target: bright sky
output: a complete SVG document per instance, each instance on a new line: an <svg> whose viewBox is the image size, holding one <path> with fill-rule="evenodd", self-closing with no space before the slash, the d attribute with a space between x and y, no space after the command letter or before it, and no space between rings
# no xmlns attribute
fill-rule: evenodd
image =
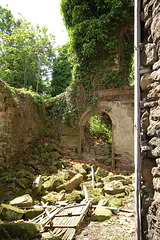
<svg viewBox="0 0 160 240"><path fill-rule="evenodd" d="M63 23L61 14L60 13L60 1L62 0L0 0L0 5L5 9L7 4L8 5L7 9L11 10L12 14L16 19L18 15L18 13L21 13L23 17L25 17L27 21L31 22L33 24L39 24L40 26L44 26L44 25L48 27L50 33L54 34L56 38L56 45L61 45L65 44L68 38L68 36L65 27Z"/></svg>

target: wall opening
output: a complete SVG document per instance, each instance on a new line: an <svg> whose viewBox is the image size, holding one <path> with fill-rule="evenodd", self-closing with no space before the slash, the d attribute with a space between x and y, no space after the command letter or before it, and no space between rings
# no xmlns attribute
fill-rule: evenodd
<svg viewBox="0 0 160 240"><path fill-rule="evenodd" d="M89 120L83 125L82 130L82 140L81 149L82 153L84 153L90 155L90 157L98 162L103 163L107 166L111 166L112 164L112 122L108 114L104 112L91 116Z"/></svg>

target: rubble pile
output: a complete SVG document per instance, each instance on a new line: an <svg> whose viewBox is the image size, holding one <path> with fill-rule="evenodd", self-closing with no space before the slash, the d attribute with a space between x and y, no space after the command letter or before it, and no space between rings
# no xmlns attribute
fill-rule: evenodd
<svg viewBox="0 0 160 240"><path fill-rule="evenodd" d="M74 153L68 152L59 145L50 139L45 139L45 141L38 142L30 154L18 160L14 166L1 173L0 178L0 186L3 190L3 194L0 198L0 236L4 237L1 239L15 239L21 236L18 234L23 234L23 239L32 239L36 237L40 239L45 239L45 237L42 238L42 231L41 226L37 223L28 221L41 215L45 211L49 211L51 206L66 206L72 203L80 203L87 198L83 188L86 188L88 198L92 204L90 215L91 221L104 221L109 219L119 211L119 209L124 208L127 200L134 191L133 182L133 174L128 175L126 172L121 172L113 173L108 167L108 169L103 166L98 166L98 162L89 162ZM45 210L43 205L43 204L45 204Z"/></svg>

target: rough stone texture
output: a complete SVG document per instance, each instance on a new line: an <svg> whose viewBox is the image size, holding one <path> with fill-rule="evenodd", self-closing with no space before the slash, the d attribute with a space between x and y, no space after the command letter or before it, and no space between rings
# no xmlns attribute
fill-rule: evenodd
<svg viewBox="0 0 160 240"><path fill-rule="evenodd" d="M150 76L152 74L149 73L144 74L141 78L140 82L140 86L142 91L146 91L147 90L147 86L152 83L152 80Z"/></svg>
<svg viewBox="0 0 160 240"><path fill-rule="evenodd" d="M158 13L153 19L151 26L151 32L154 44L155 43L157 43L160 39L160 13Z"/></svg>
<svg viewBox="0 0 160 240"><path fill-rule="evenodd" d="M80 185L80 184L83 180L83 175L79 173L75 175L70 181L65 184L65 190L68 191L72 190L76 187Z"/></svg>
<svg viewBox="0 0 160 240"><path fill-rule="evenodd" d="M91 216L91 220L96 221L103 221L109 219L112 215L112 214L111 210L103 208L103 207L98 206L95 210Z"/></svg>
<svg viewBox="0 0 160 240"><path fill-rule="evenodd" d="M1 223L0 226L0 233L1 239L21 239L23 238L25 240L32 239L40 236L40 225L36 223L26 223L23 221L16 223Z"/></svg>
<svg viewBox="0 0 160 240"><path fill-rule="evenodd" d="M152 80L153 81L160 81L160 69L157 70L152 72L150 76L150 77Z"/></svg>
<svg viewBox="0 0 160 240"><path fill-rule="evenodd" d="M87 173L85 169L84 169L82 164L75 164L74 169L75 170L79 173L83 175L84 176L86 176Z"/></svg>
<svg viewBox="0 0 160 240"><path fill-rule="evenodd" d="M115 195L121 193L125 191L125 189L122 183L118 181L115 180L110 183L105 184L104 187L104 192L106 192L108 194Z"/></svg>
<svg viewBox="0 0 160 240"><path fill-rule="evenodd" d="M140 84L142 92L142 100L144 104L141 110L141 147L142 169L142 184L141 188L142 204L142 215L143 233L142 240L156 240L160 238L160 232L159 228L160 218L160 154L160 88L160 0L143 0L143 6L141 16L141 20L145 23L143 24L144 28L141 43L143 47L141 54L141 65L150 66L152 70L152 72L146 74L142 74Z"/></svg>
<svg viewBox="0 0 160 240"><path fill-rule="evenodd" d="M150 66L156 62L157 60L156 44L152 43L149 43L145 44L141 53L141 64L144 66Z"/></svg>
<svg viewBox="0 0 160 240"><path fill-rule="evenodd" d="M32 206L33 202L33 201L32 197L28 194L21 196L16 198L11 201L10 200L10 205L20 207L27 207Z"/></svg>
<svg viewBox="0 0 160 240"><path fill-rule="evenodd" d="M94 112L87 110L82 115L79 122L79 126L78 130L80 135L77 135L77 146L74 146L75 149L78 149L79 154L82 149L82 144L84 136L84 127L92 116L96 114L104 114L108 115L111 120L113 128L112 129L113 136L112 143L113 149L112 155L115 160L116 166L122 169L129 170L134 170L134 158L133 160L134 152L134 134L133 130L134 120L134 95L133 88L128 86L122 86L124 87L111 89L97 91L99 98L97 103L97 107ZM68 142L64 143L64 136L66 136L66 142L68 136L70 135L69 141L73 137L70 134L71 128L68 125L68 131L65 125L65 135L64 132L62 137L61 142L66 146L68 146ZM107 161L106 154L102 161ZM75 137L73 139L73 146L75 142ZM109 162L110 165L110 159Z"/></svg>
<svg viewBox="0 0 160 240"><path fill-rule="evenodd" d="M32 97L29 95L21 93L16 91L12 94L10 89L4 82L0 80L0 157L6 162L11 162L11 165L15 157L17 157L23 153L27 150L31 143L41 136L44 131L44 121L40 112L37 106L33 101Z"/></svg>
<svg viewBox="0 0 160 240"><path fill-rule="evenodd" d="M0 217L2 220L11 221L18 220L22 218L25 212L25 211L20 209L16 207L5 204L1 204L0 209L1 207L0 212Z"/></svg>

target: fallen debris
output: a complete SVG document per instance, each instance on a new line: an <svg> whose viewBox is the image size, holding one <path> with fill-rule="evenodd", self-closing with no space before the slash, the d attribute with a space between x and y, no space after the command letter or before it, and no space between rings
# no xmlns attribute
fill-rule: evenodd
<svg viewBox="0 0 160 240"><path fill-rule="evenodd" d="M74 203L76 204L69 204L69 205L65 207L55 206L49 211L46 209L44 203L42 203L45 209L45 211L37 217L27 222L28 223L37 223L40 225L42 233L48 231L49 231L50 235L57 237L60 237L60 239L65 240L72 240L76 232L76 230L79 225L83 220L87 212L91 206L91 200L88 200L84 199L80 204Z"/></svg>

